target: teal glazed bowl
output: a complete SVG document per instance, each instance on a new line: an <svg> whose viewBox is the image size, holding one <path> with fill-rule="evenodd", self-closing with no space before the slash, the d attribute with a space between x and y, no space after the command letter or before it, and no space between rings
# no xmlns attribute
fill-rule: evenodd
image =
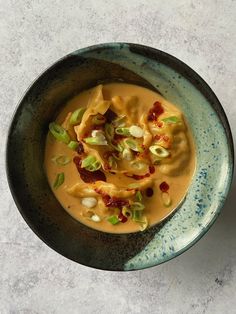
<svg viewBox="0 0 236 314"><path fill-rule="evenodd" d="M58 61L37 78L24 95L15 113L9 130L7 148L7 172L9 184L13 197L20 212L29 226L47 245L64 256L81 264L99 269L124 271L142 269L163 263L179 255L199 240L209 229L219 214L229 190L232 178L234 156L231 132L226 116L215 94L199 75L178 59L162 51L141 45L125 43L108 43L77 50ZM142 232L127 234L110 234L94 230L73 219L62 207L51 192L43 167L45 141L49 122L53 120L67 100L84 89L109 81L118 81L138 84L159 91L165 98L174 103L183 111L191 127L196 146L197 158L197 168L186 198L179 208L167 219L162 223Z"/></svg>

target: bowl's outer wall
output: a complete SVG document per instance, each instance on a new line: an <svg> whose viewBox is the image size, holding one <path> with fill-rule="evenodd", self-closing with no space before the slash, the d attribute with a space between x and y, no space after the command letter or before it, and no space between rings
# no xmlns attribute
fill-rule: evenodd
<svg viewBox="0 0 236 314"><path fill-rule="evenodd" d="M107 270L123 270L125 263L138 253L150 242L161 227L157 226L143 233L117 235L103 233L89 228L81 224L68 215L55 198L48 184L43 166L45 142L49 122L53 121L65 102L74 95L99 83L111 81L123 81L153 88L148 82L133 72L117 64L97 59L82 57L79 51L62 59L50 68L35 81L22 100L15 114L10 128L7 149L7 168L9 183L15 201L23 217L36 234L51 247L63 255L84 265ZM189 68L178 60L160 51L138 45L130 44L130 51L158 61L172 67L193 83L208 100L218 113L224 126L229 142L231 153L233 154L232 138L228 124L223 111L216 98L207 85ZM108 49L106 45L98 47L91 47L92 51L94 48L99 55L99 50ZM116 49L122 47L117 44ZM139 268L145 268L144 264Z"/></svg>
<svg viewBox="0 0 236 314"><path fill-rule="evenodd" d="M65 101L81 91L102 82L111 81L124 81L153 88L149 84L134 73L118 65L91 59L87 60L81 57L72 55L56 64L38 79L29 90L23 99L14 117L9 134L7 151L8 173L9 181L14 198L20 211L27 222L39 237L56 250L68 257L85 265L105 269L111 269L122 270L125 262L141 250L152 238L156 231L156 227L149 231L144 238L142 234L116 235L102 233L87 227L74 220L61 206L55 198L48 184L43 166L45 142L49 122L53 121Z"/></svg>

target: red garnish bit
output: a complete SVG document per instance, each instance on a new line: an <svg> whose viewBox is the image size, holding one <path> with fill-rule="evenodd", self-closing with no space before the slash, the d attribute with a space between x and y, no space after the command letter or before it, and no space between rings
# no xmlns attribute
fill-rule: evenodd
<svg viewBox="0 0 236 314"><path fill-rule="evenodd" d="M77 151L78 154L83 154L84 152L84 148L82 143L80 142L78 142L78 146Z"/></svg>
<svg viewBox="0 0 236 314"><path fill-rule="evenodd" d="M124 199L120 199L115 197L112 197L102 191L98 189L95 189L96 193L100 194L102 197L104 203L106 207L110 207L122 209L121 208L124 206L129 206L129 201Z"/></svg>
<svg viewBox="0 0 236 314"><path fill-rule="evenodd" d="M153 174L155 171L155 167L153 166L149 166L149 170L150 174Z"/></svg>
<svg viewBox="0 0 236 314"><path fill-rule="evenodd" d="M167 142L170 140L168 136L166 135L164 135L163 138L164 141Z"/></svg>
<svg viewBox="0 0 236 314"><path fill-rule="evenodd" d="M123 212L120 212L118 216L119 221L122 223L123 223L127 222L128 218L121 213Z"/></svg>
<svg viewBox="0 0 236 314"><path fill-rule="evenodd" d="M150 187L146 189L146 196L148 197L152 197L154 192L153 193L153 189Z"/></svg>
<svg viewBox="0 0 236 314"><path fill-rule="evenodd" d="M154 139L158 141L161 140L162 136L160 135L156 135L155 134Z"/></svg>
<svg viewBox="0 0 236 314"><path fill-rule="evenodd" d="M73 161L75 164L82 180L86 183L92 183L98 181L106 181L106 177L104 173L100 170L98 170L91 172L85 169L86 168L81 168L81 160L79 156L75 156L73 160Z"/></svg>
<svg viewBox="0 0 236 314"><path fill-rule="evenodd" d="M164 180L160 185L159 187L162 192L167 192L169 190L169 186Z"/></svg>
<svg viewBox="0 0 236 314"><path fill-rule="evenodd" d="M156 125L160 128L164 125L163 122L159 121L158 122L157 120Z"/></svg>
<svg viewBox="0 0 236 314"><path fill-rule="evenodd" d="M157 121L158 117L164 112L164 110L160 102L158 101L156 101L153 105L153 107L149 110L148 117L148 121Z"/></svg>

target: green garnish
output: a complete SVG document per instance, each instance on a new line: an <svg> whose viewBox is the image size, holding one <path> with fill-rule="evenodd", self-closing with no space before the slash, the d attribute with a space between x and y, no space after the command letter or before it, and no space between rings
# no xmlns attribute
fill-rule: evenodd
<svg viewBox="0 0 236 314"><path fill-rule="evenodd" d="M175 123L177 123L181 121L179 118L180 117L174 116L170 116L172 117L169 117L162 119L162 121L168 124Z"/></svg>
<svg viewBox="0 0 236 314"><path fill-rule="evenodd" d="M92 137L84 138L84 142L91 145L106 145L108 144L106 140L101 137L97 136L98 137Z"/></svg>
<svg viewBox="0 0 236 314"><path fill-rule="evenodd" d="M79 143L75 141L70 141L68 145L69 148L73 150L77 150L77 149L79 145Z"/></svg>
<svg viewBox="0 0 236 314"><path fill-rule="evenodd" d="M142 203L138 202L134 202L130 207L131 210L136 211L143 211L145 207Z"/></svg>
<svg viewBox="0 0 236 314"><path fill-rule="evenodd" d="M133 155L132 151L128 148L124 148L123 153L122 151L122 155L123 159L130 161L133 159Z"/></svg>
<svg viewBox="0 0 236 314"><path fill-rule="evenodd" d="M106 118L102 115L100 114L98 114L92 117L92 124L95 125L101 125L105 123L106 122Z"/></svg>
<svg viewBox="0 0 236 314"><path fill-rule="evenodd" d="M113 225L117 224L118 222L119 224L119 220L118 217L115 215L113 215L107 218L108 223L109 222Z"/></svg>
<svg viewBox="0 0 236 314"><path fill-rule="evenodd" d="M70 162L72 160L68 157L63 155L59 155L61 156L56 156L51 159L53 162L60 166L64 166Z"/></svg>
<svg viewBox="0 0 236 314"><path fill-rule="evenodd" d="M126 136L130 136L129 128L123 127L119 127L115 129L115 133L119 135Z"/></svg>
<svg viewBox="0 0 236 314"><path fill-rule="evenodd" d="M61 126L55 122L53 122L49 124L49 129L51 133L57 140L62 142L66 144L68 144L70 140L70 137L65 129Z"/></svg>
<svg viewBox="0 0 236 314"><path fill-rule="evenodd" d="M132 183L128 185L128 188L133 189L135 189L140 188L140 184L138 183Z"/></svg>
<svg viewBox="0 0 236 314"><path fill-rule="evenodd" d="M95 157L91 155L88 156L84 159L82 160L81 167L84 168L85 168L92 164L96 162L96 157Z"/></svg>
<svg viewBox="0 0 236 314"><path fill-rule="evenodd" d="M113 169L116 169L117 167L117 163L114 157L113 156L109 156L108 161L109 167Z"/></svg>
<svg viewBox="0 0 236 314"><path fill-rule="evenodd" d="M126 116L121 116L123 117L119 117L112 121L112 124L116 127L124 127L125 125Z"/></svg>
<svg viewBox="0 0 236 314"><path fill-rule="evenodd" d="M72 113L72 114L69 121L70 125L76 125L80 124L83 116L86 110L85 108L80 108L76 110Z"/></svg>
<svg viewBox="0 0 236 314"><path fill-rule="evenodd" d="M97 158L91 155L90 155L88 156L84 159L83 159L81 164L81 168L85 168L87 170L93 172L91 171L95 171L101 168L101 163L96 159Z"/></svg>
<svg viewBox="0 0 236 314"><path fill-rule="evenodd" d="M54 188L56 189L61 186L64 182L64 177L65 179L64 173L60 173L58 174L57 175L55 181L53 185Z"/></svg>
<svg viewBox="0 0 236 314"><path fill-rule="evenodd" d="M138 222L139 222L142 216L142 212L140 211L133 211L132 220Z"/></svg>
<svg viewBox="0 0 236 314"><path fill-rule="evenodd" d="M168 156L169 156L169 154L168 150L167 150L161 146L159 145L154 145L149 147L150 152L156 156L158 156L160 158L164 158Z"/></svg>
<svg viewBox="0 0 236 314"><path fill-rule="evenodd" d="M138 202L142 202L143 197L141 191L137 191L135 195L135 200Z"/></svg>
<svg viewBox="0 0 236 314"><path fill-rule="evenodd" d="M125 142L126 145L132 150L138 152L143 152L143 150L138 144L135 140L130 139L126 139Z"/></svg>
<svg viewBox="0 0 236 314"><path fill-rule="evenodd" d="M105 126L104 131L105 129L105 135L108 141L111 141L114 137L114 129L111 124L106 123Z"/></svg>
<svg viewBox="0 0 236 314"><path fill-rule="evenodd" d="M127 217L131 217L132 219L132 211L126 207L123 207L122 210L122 214Z"/></svg>
<svg viewBox="0 0 236 314"><path fill-rule="evenodd" d="M97 161L92 164L84 168L87 170L92 172L95 171L99 170L101 167L101 163L98 161Z"/></svg>

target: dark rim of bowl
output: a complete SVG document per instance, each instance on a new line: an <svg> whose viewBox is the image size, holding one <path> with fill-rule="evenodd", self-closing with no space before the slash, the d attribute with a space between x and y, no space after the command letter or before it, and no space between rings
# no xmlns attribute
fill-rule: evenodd
<svg viewBox="0 0 236 314"><path fill-rule="evenodd" d="M211 105L217 114L225 130L228 144L230 158L232 163L231 172L229 175L227 185L225 192L225 198L228 194L232 183L234 170L234 147L232 134L226 114L221 104L216 95L211 88L201 76L185 63L179 59L161 50L147 46L135 43L121 42L111 42L109 43L103 43L90 46L76 50L64 56L53 63L49 66L36 77L23 94L15 109L10 122L7 134L6 152L5 155L6 171L8 183L13 199L21 215L27 224L38 237L49 247L61 255L79 264L93 269L111 271L122 272L128 270L110 270L88 266L77 261L65 255L57 248L52 245L38 232L36 230L33 224L29 221L21 207L15 195L14 186L10 178L10 171L8 161L10 157L9 154L9 137L14 127L13 122L17 113L21 108L23 99L34 85L41 77L45 73L50 71L59 63L76 54L82 54L89 51L97 51L105 49L112 49L121 48L124 46L128 46L131 52L137 53L160 62L160 57L162 58L161 63L165 64L170 67L179 70L181 74L185 77L198 89L201 87L214 101L214 105ZM182 254L188 250L204 236L217 219L225 203L225 199L218 208L211 220L204 229L185 247L163 261L154 265L141 267L137 269L132 269L127 271L137 271L157 266L162 264Z"/></svg>

